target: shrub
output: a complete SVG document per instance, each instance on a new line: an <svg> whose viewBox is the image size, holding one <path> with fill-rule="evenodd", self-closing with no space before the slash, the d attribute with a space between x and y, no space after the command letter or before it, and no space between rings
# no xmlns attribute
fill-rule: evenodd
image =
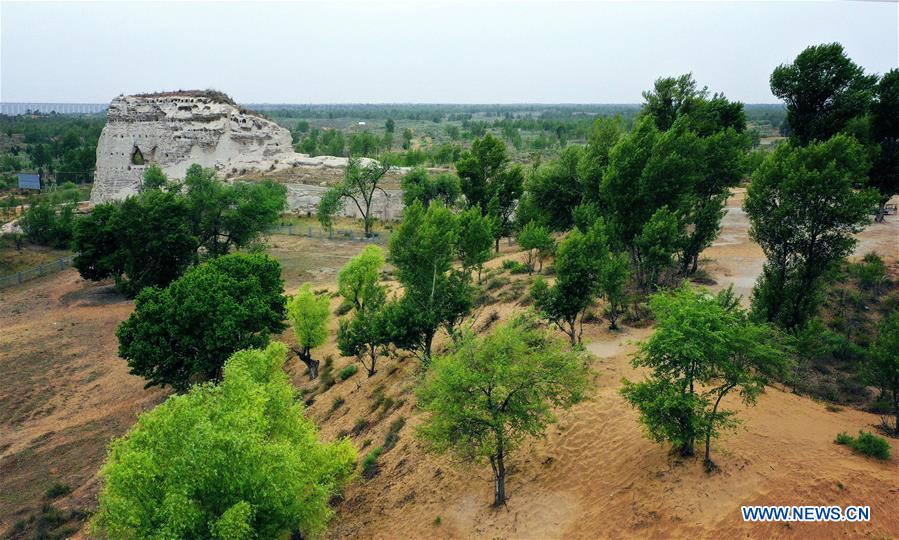
<svg viewBox="0 0 899 540"><path fill-rule="evenodd" d="M369 422L366 418L361 418L356 421L351 431L353 435L357 436L363 432L369 426Z"/></svg>
<svg viewBox="0 0 899 540"><path fill-rule="evenodd" d="M52 485L45 493L45 499L49 500L53 500L71 493L72 489L69 485L57 482Z"/></svg>
<svg viewBox="0 0 899 540"><path fill-rule="evenodd" d="M345 401L343 397L337 397L333 399L331 407L329 410L329 414L334 412L338 409L343 405Z"/></svg>
<svg viewBox="0 0 899 540"><path fill-rule="evenodd" d="M377 447L367 454L363 459L361 463L362 476L367 479L373 478L378 472L378 467L377 460L383 452L383 447Z"/></svg>
<svg viewBox="0 0 899 540"><path fill-rule="evenodd" d="M384 439L383 450L387 451L393 448L399 440L399 432L405 424L405 417L400 417L393 421L389 427L388 432Z"/></svg>
<svg viewBox="0 0 899 540"><path fill-rule="evenodd" d="M835 443L849 446L852 450L858 453L881 460L887 460L890 456L890 444L883 438L868 432L860 430L858 437L852 437L844 432L837 435Z"/></svg>
<svg viewBox="0 0 899 540"><path fill-rule="evenodd" d="M73 239L74 206L70 204L62 205L57 213L57 208L45 202L39 202L30 206L21 219L19 223L29 241L35 244L59 248L67 248Z"/></svg>
<svg viewBox="0 0 899 540"><path fill-rule="evenodd" d="M352 376L357 373L358 369L355 364L351 364L341 369L338 375L343 382Z"/></svg>
<svg viewBox="0 0 899 540"><path fill-rule="evenodd" d="M497 277L492 277L485 282L484 288L488 291L492 291L500 288L510 283L510 279L506 277L502 276L495 276Z"/></svg>
<svg viewBox="0 0 899 540"><path fill-rule="evenodd" d="M502 268L506 270L509 270L511 274L521 274L529 272L528 266L516 260L508 259L503 261Z"/></svg>

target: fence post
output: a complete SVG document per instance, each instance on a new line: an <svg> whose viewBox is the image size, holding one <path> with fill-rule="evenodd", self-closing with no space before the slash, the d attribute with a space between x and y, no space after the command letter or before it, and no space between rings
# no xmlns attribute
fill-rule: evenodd
<svg viewBox="0 0 899 540"><path fill-rule="evenodd" d="M310 225L308 228L308 237L311 238L312 238L312 229Z"/></svg>
<svg viewBox="0 0 899 540"><path fill-rule="evenodd" d="M17 272L18 282L18 284L22 284L23 283L23 279L22 272Z"/></svg>
<svg viewBox="0 0 899 540"><path fill-rule="evenodd" d="M288 227L288 235L292 235L292 224L289 224Z"/></svg>
<svg viewBox="0 0 899 540"><path fill-rule="evenodd" d="M43 276L43 266L41 263L38 267L38 276Z"/></svg>
<svg viewBox="0 0 899 540"><path fill-rule="evenodd" d="M59 269L62 270L64 269L64 259L59 259Z"/></svg>

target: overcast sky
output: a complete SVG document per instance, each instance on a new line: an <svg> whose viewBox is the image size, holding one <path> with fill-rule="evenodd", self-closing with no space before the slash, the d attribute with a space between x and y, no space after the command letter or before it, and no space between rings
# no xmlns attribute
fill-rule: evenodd
<svg viewBox="0 0 899 540"><path fill-rule="evenodd" d="M637 103L656 77L692 71L700 84L747 103L774 102L767 79L775 65L791 61L807 45L836 41L843 43L849 55L869 72L882 73L897 66L899 51L899 4L892 2L838 1L826 2L666 2L520 3L516 2L222 3L23 3L2 1L0 11L0 100L10 102L107 102L119 94L179 89L216 88L245 103L360 103L409 102L472 103Z"/></svg>

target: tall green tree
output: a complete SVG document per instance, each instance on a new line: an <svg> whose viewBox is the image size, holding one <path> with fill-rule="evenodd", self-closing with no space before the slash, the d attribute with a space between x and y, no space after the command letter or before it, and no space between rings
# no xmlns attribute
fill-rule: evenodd
<svg viewBox="0 0 899 540"><path fill-rule="evenodd" d="M489 218L482 215L479 209L471 208L458 214L459 228L459 237L457 245L457 254L464 270L469 272L476 268L479 282L483 266L490 258L494 240L492 230L492 224Z"/></svg>
<svg viewBox="0 0 899 540"><path fill-rule="evenodd" d="M221 378L224 360L237 350L265 346L271 334L276 334L284 329L284 298L280 264L268 255L230 254L192 268L165 288L146 287L137 295L133 314L118 327L119 355L127 361L131 373L146 378L148 387L169 385L178 391L184 391L193 383Z"/></svg>
<svg viewBox="0 0 899 540"><path fill-rule="evenodd" d="M367 371L369 378L376 373L378 357L385 353L391 337L388 331L385 318L386 287L379 282L381 270L386 262L383 252L378 246L370 245L348 262L338 275L338 290L345 300L353 305L353 311L351 316L340 321L337 337L337 343L341 354L356 358Z"/></svg>
<svg viewBox="0 0 899 540"><path fill-rule="evenodd" d="M121 203L98 204L90 214L76 219L73 237L73 249L77 254L73 263L83 278L99 281L113 276L120 291L132 297L146 286L165 287L184 272L195 261L198 240L191 233L189 211L185 199L174 193L150 189L137 197L130 197Z"/></svg>
<svg viewBox="0 0 899 540"><path fill-rule="evenodd" d="M572 210L585 199L583 183L579 177L579 165L583 159L584 151L581 147L571 146L563 150L559 158L534 168L527 177L520 206L517 212L555 231L564 231L570 229L573 224Z"/></svg>
<svg viewBox="0 0 899 540"><path fill-rule="evenodd" d="M638 384L625 380L621 393L640 413L640 419L650 437L657 442L669 441L685 456L693 456L695 441L705 439L705 461L708 471L715 468L710 455L710 441L724 430L736 426L735 411L720 409L723 398L732 391L738 391L745 405L753 405L771 379L786 374L788 353L783 341L770 326L753 323L733 299L732 292L728 290L713 296L701 290L696 291L685 286L675 291L660 293L652 297L650 304L656 323L656 331L641 347L633 362L634 367L649 367L652 375Z"/></svg>
<svg viewBox="0 0 899 540"><path fill-rule="evenodd" d="M403 287L403 295L387 307L387 318L393 343L399 348L414 351L426 365L430 362L433 339L441 326L447 326L452 333L454 324L471 309L474 291L467 273L453 269L453 261L458 251L459 220L451 211L439 203L433 201L426 211L418 201L406 209L403 221L391 236L389 246L391 263L395 266L397 278Z"/></svg>
<svg viewBox="0 0 899 540"><path fill-rule="evenodd" d="M275 342L263 350L243 350L232 355L224 365L222 383L193 386L187 394L169 397L161 406L141 415L134 427L111 445L109 454L100 474L103 484L99 497L99 509L93 518L94 531L113 538L281 538L297 533L307 537L323 533L333 512L328 503L351 478L357 456L354 448L346 439L329 445L320 441L316 427L305 415L285 372L286 348Z"/></svg>
<svg viewBox="0 0 899 540"><path fill-rule="evenodd" d="M197 240L197 250L202 249L209 257L217 257L228 253L232 248L245 246L273 227L286 207L286 189L283 185L268 181L253 183L242 182L231 185L224 184L216 178L215 171L195 164L189 167L181 186L190 215L191 231Z"/></svg>
<svg viewBox="0 0 899 540"><path fill-rule="evenodd" d="M382 186L383 179L390 169L390 165L373 161L363 166L359 160L352 158L348 162L343 181L338 185L331 188L323 197L328 199L329 204L318 206L318 220L323 223L330 223L330 216L341 210L348 201L352 201L362 218L365 237L371 237L375 218L372 214L372 206L375 192L380 191L387 196Z"/></svg>
<svg viewBox="0 0 899 540"><path fill-rule="evenodd" d="M461 189L470 207L479 207L483 215L490 215L495 222L494 232L496 252L499 250L499 239L511 233L515 208L522 194L524 174L520 166L511 165L505 144L499 139L488 133L482 138L473 140L470 150L465 151L456 162L456 169L461 181Z"/></svg>
<svg viewBox="0 0 899 540"><path fill-rule="evenodd" d="M872 89L876 81L876 77L865 75L863 68L854 63L845 53L843 46L839 42L807 47L796 58L793 63L780 65L771 73L770 84L772 93L785 101L787 108L787 118L792 132L791 139L799 145L806 145L814 141L824 142L844 129L850 120L864 114L872 97Z"/></svg>
<svg viewBox="0 0 899 540"><path fill-rule="evenodd" d="M542 271L543 261L545 258L551 255L555 247L555 241L547 229L533 221L531 221L522 228L518 236L518 243L520 248L526 252L527 256L526 263L529 275L535 268L535 263L539 261L539 268L538 272Z"/></svg>
<svg viewBox="0 0 899 540"><path fill-rule="evenodd" d="M864 182L869 163L864 149L854 138L838 134L825 142L813 142L803 148L790 144L779 146L758 168L748 189L744 208L751 222L750 235L761 247L767 258L763 271L753 291L752 302L754 312L763 320L773 322L786 329L797 329L814 314L820 302L821 276L852 252L857 242L853 236L869 224L871 211L876 205L878 194L872 189L858 189Z"/></svg>
<svg viewBox="0 0 899 540"><path fill-rule="evenodd" d="M863 369L864 378L868 383L876 386L881 389L881 399L885 401L889 395L895 419L894 433L899 435L899 352L899 309L895 309L882 320L878 327L878 334L871 351L870 357Z"/></svg>
<svg viewBox="0 0 899 540"><path fill-rule="evenodd" d="M307 366L310 380L317 378L320 361L312 358L312 350L324 344L328 336L328 321L330 317L330 307L329 296L325 294L317 295L312 289L311 284L305 282L300 288L297 293L287 300L287 316L294 331L298 346L294 351L297 356Z"/></svg>
<svg viewBox="0 0 899 540"><path fill-rule="evenodd" d="M411 206L416 199L425 207L429 206L431 201L436 200L448 207L453 207L461 194L460 182L458 177L450 173L439 173L433 176L423 167L417 167L405 175L401 182L404 206Z"/></svg>
<svg viewBox="0 0 899 540"><path fill-rule="evenodd" d="M527 438L540 436L555 419L552 409L556 407L566 409L584 399L590 387L589 369L583 354L564 350L560 343L538 329L532 322L520 319L500 326L490 335L478 337L467 331L452 352L435 359L418 391L419 406L428 416L417 432L431 450L440 453L451 452L465 461L476 463L490 462L494 480L494 507L506 502L506 460Z"/></svg>
<svg viewBox="0 0 899 540"><path fill-rule="evenodd" d="M539 315L553 324L568 337L572 346L579 344L582 331L582 322L584 313L594 302L599 292L600 277L609 255L604 223L600 220L584 234L575 228L558 246L554 266L557 281L551 286L539 275L532 288L532 294Z"/></svg>
<svg viewBox="0 0 899 540"><path fill-rule="evenodd" d="M876 221L882 222L885 214L884 210L886 202L894 195L899 194L899 69L892 69L881 78L876 87L876 95L871 107L871 133L873 141L876 146L874 159L870 173L870 186L876 188L881 196Z"/></svg>

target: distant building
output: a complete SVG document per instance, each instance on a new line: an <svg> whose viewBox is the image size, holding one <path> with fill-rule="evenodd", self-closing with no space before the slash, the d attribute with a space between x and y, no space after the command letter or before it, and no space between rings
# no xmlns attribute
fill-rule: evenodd
<svg viewBox="0 0 899 540"><path fill-rule="evenodd" d="M41 183L40 174L34 173L17 173L18 181L18 189L24 189L41 190Z"/></svg>

